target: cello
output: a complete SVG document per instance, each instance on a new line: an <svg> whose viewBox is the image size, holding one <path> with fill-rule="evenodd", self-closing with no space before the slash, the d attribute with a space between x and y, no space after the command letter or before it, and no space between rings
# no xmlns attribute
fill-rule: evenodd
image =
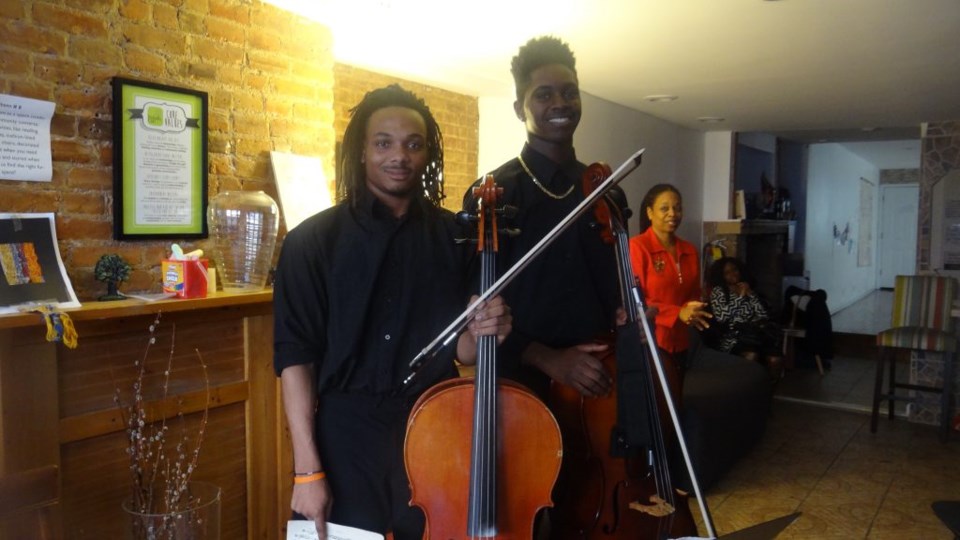
<svg viewBox="0 0 960 540"><path fill-rule="evenodd" d="M697 535L697 529L689 507L687 494L673 487L667 457L668 436L664 429L664 411L668 409L677 424L670 394L649 327L643 313L643 303L630 266L626 218L618 205L600 198L595 204L594 213L603 241L614 246L617 261L618 279L627 321L619 340L612 334L599 339L611 347L595 355L608 373L614 376L615 392L596 398L586 398L572 388L556 383L551 384L550 404L563 428L566 452L553 536L563 539L631 538L664 538ZM604 163L594 163L583 174L584 191L589 194L611 171ZM705 524L711 537L714 530L705 506L701 503ZM659 393L654 384L654 367L659 373L663 391ZM682 432L677 428L675 432L686 455ZM627 396L639 396L641 403L630 403ZM699 489L687 458L691 478L698 493ZM638 428L641 424L647 428L638 436ZM619 363L616 351L622 349Z"/></svg>
<svg viewBox="0 0 960 540"><path fill-rule="evenodd" d="M408 420L404 451L404 460L411 486L411 504L421 507L426 517L425 539L495 538L530 539L533 535L534 518L540 509L552 505L551 492L559 472L562 456L562 445L559 426L547 407L522 385L496 379L496 336L480 336L478 340L476 377L447 380L429 388L416 402ZM496 202L499 191L490 175L475 192L478 197L478 249L481 261L481 289L485 291L494 283L495 257L498 245L498 232Z"/></svg>

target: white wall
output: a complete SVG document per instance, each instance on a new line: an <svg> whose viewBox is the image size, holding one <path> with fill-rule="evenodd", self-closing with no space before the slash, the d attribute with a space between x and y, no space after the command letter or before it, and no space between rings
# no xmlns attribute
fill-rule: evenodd
<svg viewBox="0 0 960 540"><path fill-rule="evenodd" d="M478 97L479 121L479 134L478 165L477 178L495 169L503 163L519 154L526 139L524 124L514 114L513 105L514 97Z"/></svg>
<svg viewBox="0 0 960 540"><path fill-rule="evenodd" d="M697 245L701 243L703 196L703 159L704 145L703 134L677 126L637 111L582 93L583 117L575 135L574 142L578 159L585 163L605 161L614 169L638 149L645 148L642 165L620 184L626 193L635 216L630 220L630 232L635 235L638 225L637 213L644 195L652 185L662 182L674 184L684 196L684 219L679 231L680 236ZM482 97L478 101L480 121L478 164L478 176L498 166L519 153L526 138L523 123L513 114L513 97L496 98Z"/></svg>
<svg viewBox="0 0 960 540"><path fill-rule="evenodd" d="M811 289L824 289L828 295L828 305L832 313L855 302L876 288L876 235L879 209L879 169L837 143L810 145L808 162L805 267L809 273ZM869 266L858 266L860 189L860 177L874 183L873 218L871 223L866 224L872 231L871 261ZM849 222L849 240L853 244L839 245L834 236L834 225L842 232Z"/></svg>
<svg viewBox="0 0 960 540"><path fill-rule="evenodd" d="M731 207L731 197L733 145L733 133L730 130L704 133L704 160L703 185L703 221L715 221L726 220L732 218Z"/></svg>

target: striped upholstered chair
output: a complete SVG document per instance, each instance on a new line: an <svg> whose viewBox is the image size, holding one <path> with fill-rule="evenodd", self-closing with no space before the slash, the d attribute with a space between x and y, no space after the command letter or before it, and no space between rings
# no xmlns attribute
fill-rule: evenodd
<svg viewBox="0 0 960 540"><path fill-rule="evenodd" d="M910 276L900 275L896 276L892 315L892 327L877 334L878 356L871 422L871 432L876 432L881 401L888 400L888 415L891 420L894 416L894 400L914 400L905 394L896 394L897 389L936 393L941 396L941 440L946 440L949 430L951 411L953 374L957 348L957 337L951 312L957 289L957 282L954 278L935 276ZM940 386L900 383L896 382L896 356L891 348L944 353L943 381ZM883 392L884 367L888 369L888 392Z"/></svg>

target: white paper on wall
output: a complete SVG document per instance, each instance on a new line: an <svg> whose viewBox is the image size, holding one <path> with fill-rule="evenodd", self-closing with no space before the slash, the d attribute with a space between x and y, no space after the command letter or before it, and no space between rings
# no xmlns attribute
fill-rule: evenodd
<svg viewBox="0 0 960 540"><path fill-rule="evenodd" d="M332 205L332 198L330 194L320 158L279 152L271 152L271 161L275 180L280 198L281 211L287 230L291 230L302 221Z"/></svg>
<svg viewBox="0 0 960 540"><path fill-rule="evenodd" d="M16 96L0 94L0 180L47 181L52 181L52 162L50 128L51 120L55 110L55 103Z"/></svg>

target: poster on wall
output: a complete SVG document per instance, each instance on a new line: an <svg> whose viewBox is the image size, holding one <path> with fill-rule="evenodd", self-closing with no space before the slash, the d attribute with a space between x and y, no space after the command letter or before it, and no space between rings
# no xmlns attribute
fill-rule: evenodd
<svg viewBox="0 0 960 540"><path fill-rule="evenodd" d="M0 265L3 275L0 279L0 314L13 313L45 305L52 305L60 308L80 306L60 256L56 235L54 213L20 214L0 213Z"/></svg>
<svg viewBox="0 0 960 540"><path fill-rule="evenodd" d="M113 78L114 154L114 236L118 239L202 238L207 236L206 210L207 206L207 93L121 78Z"/></svg>
<svg viewBox="0 0 960 540"><path fill-rule="evenodd" d="M52 165L50 125L55 109L55 103L10 95L0 94L0 180L41 181L48 182L52 180Z"/></svg>
<svg viewBox="0 0 960 540"><path fill-rule="evenodd" d="M875 186L873 182L861 177L860 182L859 223L859 241L857 246L858 256L858 267L872 266L872 248L874 220L874 210Z"/></svg>
<svg viewBox="0 0 960 540"><path fill-rule="evenodd" d="M272 151L270 153L273 172L280 198L283 218L287 231L291 230L305 219L331 206L332 200L320 158Z"/></svg>

